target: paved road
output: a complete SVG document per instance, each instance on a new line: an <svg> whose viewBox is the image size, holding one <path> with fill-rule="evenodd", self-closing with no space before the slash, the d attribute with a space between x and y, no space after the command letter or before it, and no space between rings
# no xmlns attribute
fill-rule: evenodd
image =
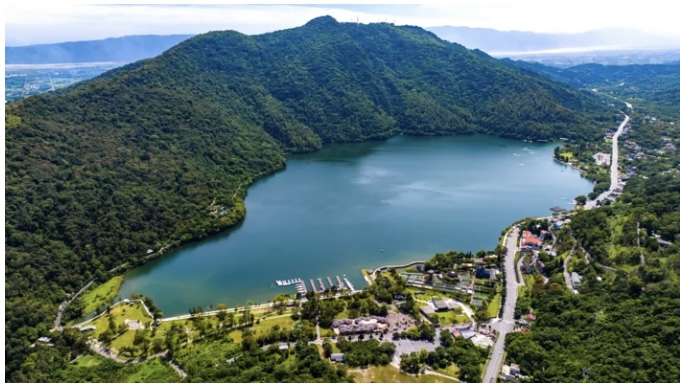
<svg viewBox="0 0 680 387"><path fill-rule="evenodd" d="M619 188L623 189L623 184L619 181L618 160L618 139L629 120L629 116L624 114L625 118L619 126L612 139L611 171L609 190L604 192L598 196L595 200L587 201L584 207L588 210L594 208L596 205L597 201L603 201L614 189Z"/></svg>
<svg viewBox="0 0 680 387"><path fill-rule="evenodd" d="M574 248L572 248L568 255L563 263L563 273L566 285L571 291L575 293L575 291L573 287L570 274L568 270L568 264L574 250Z"/></svg>
<svg viewBox="0 0 680 387"><path fill-rule="evenodd" d="M71 302L79 296L89 287L95 282L96 278L95 278L89 282L82 288L72 297L64 301L59 307L58 313L56 317L53 329L61 332L63 329L61 322L63 313Z"/></svg>
<svg viewBox="0 0 680 387"><path fill-rule="evenodd" d="M502 319L496 319L490 324L498 333L498 337L494 346L491 359L487 365L483 383L494 383L500 370L504 352L505 338L506 334L513 331L514 327L514 314L518 292L518 282L515 273L515 256L518 250L517 245L519 234L519 228L515 227L505 236L505 245L507 249L504 264L504 270L506 281L506 293Z"/></svg>

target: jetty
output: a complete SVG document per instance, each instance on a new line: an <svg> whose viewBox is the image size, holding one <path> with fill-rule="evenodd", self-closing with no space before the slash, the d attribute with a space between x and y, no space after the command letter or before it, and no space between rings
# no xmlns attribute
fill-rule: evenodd
<svg viewBox="0 0 680 387"><path fill-rule="evenodd" d="M344 281L346 282L348 288L353 292L355 291L355 290L352 284L347 277L344 277Z"/></svg>
<svg viewBox="0 0 680 387"><path fill-rule="evenodd" d="M313 279L310 279L310 283L312 288L314 292L314 293L318 293L318 292Z"/></svg>
<svg viewBox="0 0 680 387"><path fill-rule="evenodd" d="M328 276L326 277L329 285L329 288L332 289L334 285L332 281L330 276Z"/></svg>
<svg viewBox="0 0 680 387"><path fill-rule="evenodd" d="M299 293L301 296L305 296L307 292L307 289L304 283L304 281L300 281L300 282L296 284L296 289L298 294Z"/></svg>
<svg viewBox="0 0 680 387"><path fill-rule="evenodd" d="M341 290L344 289L345 289L345 287L339 275L336 275L337 285L338 283L337 288Z"/></svg>
<svg viewBox="0 0 680 387"><path fill-rule="evenodd" d="M321 278L317 278L318 284L319 282L320 291L323 292L325 291L325 287Z"/></svg>

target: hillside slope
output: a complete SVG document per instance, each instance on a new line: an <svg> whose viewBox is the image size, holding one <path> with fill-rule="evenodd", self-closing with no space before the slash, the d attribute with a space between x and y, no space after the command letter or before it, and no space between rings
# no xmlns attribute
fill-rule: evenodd
<svg viewBox="0 0 680 387"><path fill-rule="evenodd" d="M181 43L158 57L121 67L58 95L32 97L6 107L6 379L17 381L44 381L44 375L23 366L28 344L49 330L59 303L94 276L105 280L109 270L123 263L138 264L148 259L147 251L173 247L227 229L243 219L245 188L257 177L285 167L284 152L313 151L325 143L384 139L397 134L434 135L481 132L507 137L546 140L562 137L585 139L597 136L592 119L612 117L589 97L552 81L508 67L487 56L441 40L420 28L377 24L340 24L328 16L313 20L303 27L257 36L247 36L232 31L207 33Z"/></svg>

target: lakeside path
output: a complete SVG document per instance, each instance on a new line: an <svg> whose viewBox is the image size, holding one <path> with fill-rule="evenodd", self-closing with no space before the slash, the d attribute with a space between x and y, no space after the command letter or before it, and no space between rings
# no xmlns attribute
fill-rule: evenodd
<svg viewBox="0 0 680 387"><path fill-rule="evenodd" d="M514 259L517 252L518 226L514 225L512 229L504 237L504 244L507 249L504 264L504 271L506 279L506 295L502 320L496 319L490 325L499 333L498 338L493 348L492 356L486 367L483 380L484 383L495 383L499 372L505 350L505 335L513 331L515 322L514 318L514 314L518 292L518 283L515 274L515 264ZM630 117L624 113L625 118L621 123L613 137L611 165L611 183L609 192L616 188L624 188L619 180L618 171L618 138L629 121ZM587 210L594 208L597 200L602 200L609 193L606 191L595 200L587 202L584 207ZM632 105L626 103L628 108L632 110Z"/></svg>

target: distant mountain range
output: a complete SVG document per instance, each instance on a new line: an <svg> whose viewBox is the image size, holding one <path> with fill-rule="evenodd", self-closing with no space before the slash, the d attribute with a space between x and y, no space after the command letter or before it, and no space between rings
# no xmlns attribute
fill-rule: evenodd
<svg viewBox="0 0 680 387"><path fill-rule="evenodd" d="M680 48L679 40L673 38L654 35L630 29L604 29L572 34L539 33L520 31L501 31L493 29L447 26L425 28L443 39L460 44L468 48L479 49L493 55L523 52L554 50L587 50L609 48L625 49L636 48Z"/></svg>
<svg viewBox="0 0 680 387"><path fill-rule="evenodd" d="M521 53L563 53L571 55L579 52L599 50L601 57L604 50L619 50L649 48L673 48L680 49L680 44L675 39L653 35L629 29L605 29L573 34L555 34L520 31L500 31L495 29L447 26L425 28L442 39L463 45L468 48L481 50L496 56L508 56L513 57ZM193 35L133 35L122 37L97 40L23 46L5 48L5 64L38 64L104 62L120 62L127 63L156 56ZM629 63L660 63L666 60L657 61L642 59L633 61ZM580 60L570 65L587 62L587 60Z"/></svg>
<svg viewBox="0 0 680 387"><path fill-rule="evenodd" d="M109 38L101 40L83 41L11 47L5 47L5 64L41 64L64 63L107 62L122 62L126 63L157 56L166 50L192 36L193 35L136 35L116 38Z"/></svg>

